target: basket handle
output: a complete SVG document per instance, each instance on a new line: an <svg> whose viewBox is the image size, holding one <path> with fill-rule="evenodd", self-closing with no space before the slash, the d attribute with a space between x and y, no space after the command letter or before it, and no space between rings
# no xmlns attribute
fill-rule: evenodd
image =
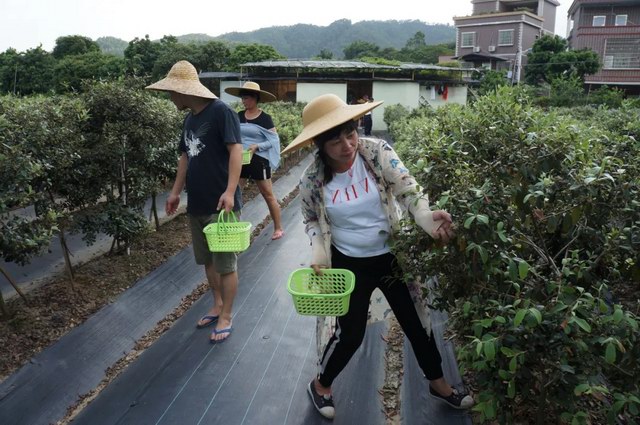
<svg viewBox="0 0 640 425"><path fill-rule="evenodd" d="M225 210L221 210L217 218L217 223L218 223L221 230L226 230L226 224L232 222L231 220L232 218L233 222L237 222L237 219L233 211L230 211L228 214ZM225 221L224 216L225 212L227 215L227 219Z"/></svg>

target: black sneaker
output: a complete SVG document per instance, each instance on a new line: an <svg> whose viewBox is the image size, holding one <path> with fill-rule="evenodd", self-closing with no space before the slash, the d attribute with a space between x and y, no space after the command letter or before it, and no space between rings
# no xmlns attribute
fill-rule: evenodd
<svg viewBox="0 0 640 425"><path fill-rule="evenodd" d="M314 384L315 379L309 383L308 388L308 392L310 396L315 407L322 416L329 419L333 419L335 415L335 411L332 396L328 395L322 396L316 392Z"/></svg>
<svg viewBox="0 0 640 425"><path fill-rule="evenodd" d="M456 409L468 409L473 406L474 402L473 398L467 392L461 393L456 389L452 387L452 394L446 397L443 396L438 393L429 385L429 391L431 396L446 403L452 407Z"/></svg>

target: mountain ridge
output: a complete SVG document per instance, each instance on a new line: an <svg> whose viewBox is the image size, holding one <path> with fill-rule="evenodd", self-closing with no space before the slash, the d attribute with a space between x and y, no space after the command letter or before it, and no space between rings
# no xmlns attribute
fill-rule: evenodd
<svg viewBox="0 0 640 425"><path fill-rule="evenodd" d="M243 43L255 43L269 45L288 58L309 58L319 55L322 50L331 52L335 59L342 58L344 48L355 41L365 41L378 46L382 49L389 47L399 49L405 46L406 42L418 32L425 34L425 41L427 45L455 42L455 27L447 24L430 24L417 20L360 21L354 24L348 19L340 19L326 26L321 26L310 24L296 24L288 26L272 26L246 32L230 32L215 37L202 33L194 33L176 36L180 43L204 43L210 41L220 41L232 44ZM126 41L113 37L101 37L96 41L104 52L123 56Z"/></svg>

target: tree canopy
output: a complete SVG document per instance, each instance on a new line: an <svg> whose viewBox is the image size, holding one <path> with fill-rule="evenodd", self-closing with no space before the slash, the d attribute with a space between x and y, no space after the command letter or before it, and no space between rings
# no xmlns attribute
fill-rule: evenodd
<svg viewBox="0 0 640 425"><path fill-rule="evenodd" d="M547 35L540 38L534 43L531 53L527 54L528 62L526 66L525 81L530 84L537 85L541 83L549 83L557 78L564 77L577 77L583 81L585 75L596 73L600 68L600 61L598 55L590 49L572 50L567 50L568 44L566 40L558 36L551 36Z"/></svg>
<svg viewBox="0 0 640 425"><path fill-rule="evenodd" d="M69 36L57 37L55 46L52 52L53 56L57 59L61 59L66 56L84 54L92 52L100 52L100 46L93 40L87 37L79 35L73 35Z"/></svg>

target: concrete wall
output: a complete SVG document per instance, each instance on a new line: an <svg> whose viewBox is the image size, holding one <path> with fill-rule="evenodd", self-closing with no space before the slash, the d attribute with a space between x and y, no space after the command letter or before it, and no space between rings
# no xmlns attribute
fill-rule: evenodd
<svg viewBox="0 0 640 425"><path fill-rule="evenodd" d="M310 83L298 82L296 90L297 91L296 98L296 102L308 102L321 95L331 93L337 95L346 102L347 91L347 87L346 83Z"/></svg>
<svg viewBox="0 0 640 425"><path fill-rule="evenodd" d="M232 87L241 87L243 83L240 81L220 81L220 93L217 94L221 100L228 104L232 104L236 102L240 102L241 100L239 97L233 96L225 92L225 88Z"/></svg>
<svg viewBox="0 0 640 425"><path fill-rule="evenodd" d="M442 94L438 94L438 91L435 86L420 86L420 101L426 102L433 107L438 107L453 103L458 104L466 104L467 98L467 86L447 86L447 99L445 100Z"/></svg>
<svg viewBox="0 0 640 425"><path fill-rule="evenodd" d="M376 101L381 100L385 102L380 106L372 111L373 127L373 131L382 130L386 130L386 125L383 120L384 114L384 109L385 105L401 104L412 109L419 106L419 84L416 82L393 82L373 81L372 96Z"/></svg>

